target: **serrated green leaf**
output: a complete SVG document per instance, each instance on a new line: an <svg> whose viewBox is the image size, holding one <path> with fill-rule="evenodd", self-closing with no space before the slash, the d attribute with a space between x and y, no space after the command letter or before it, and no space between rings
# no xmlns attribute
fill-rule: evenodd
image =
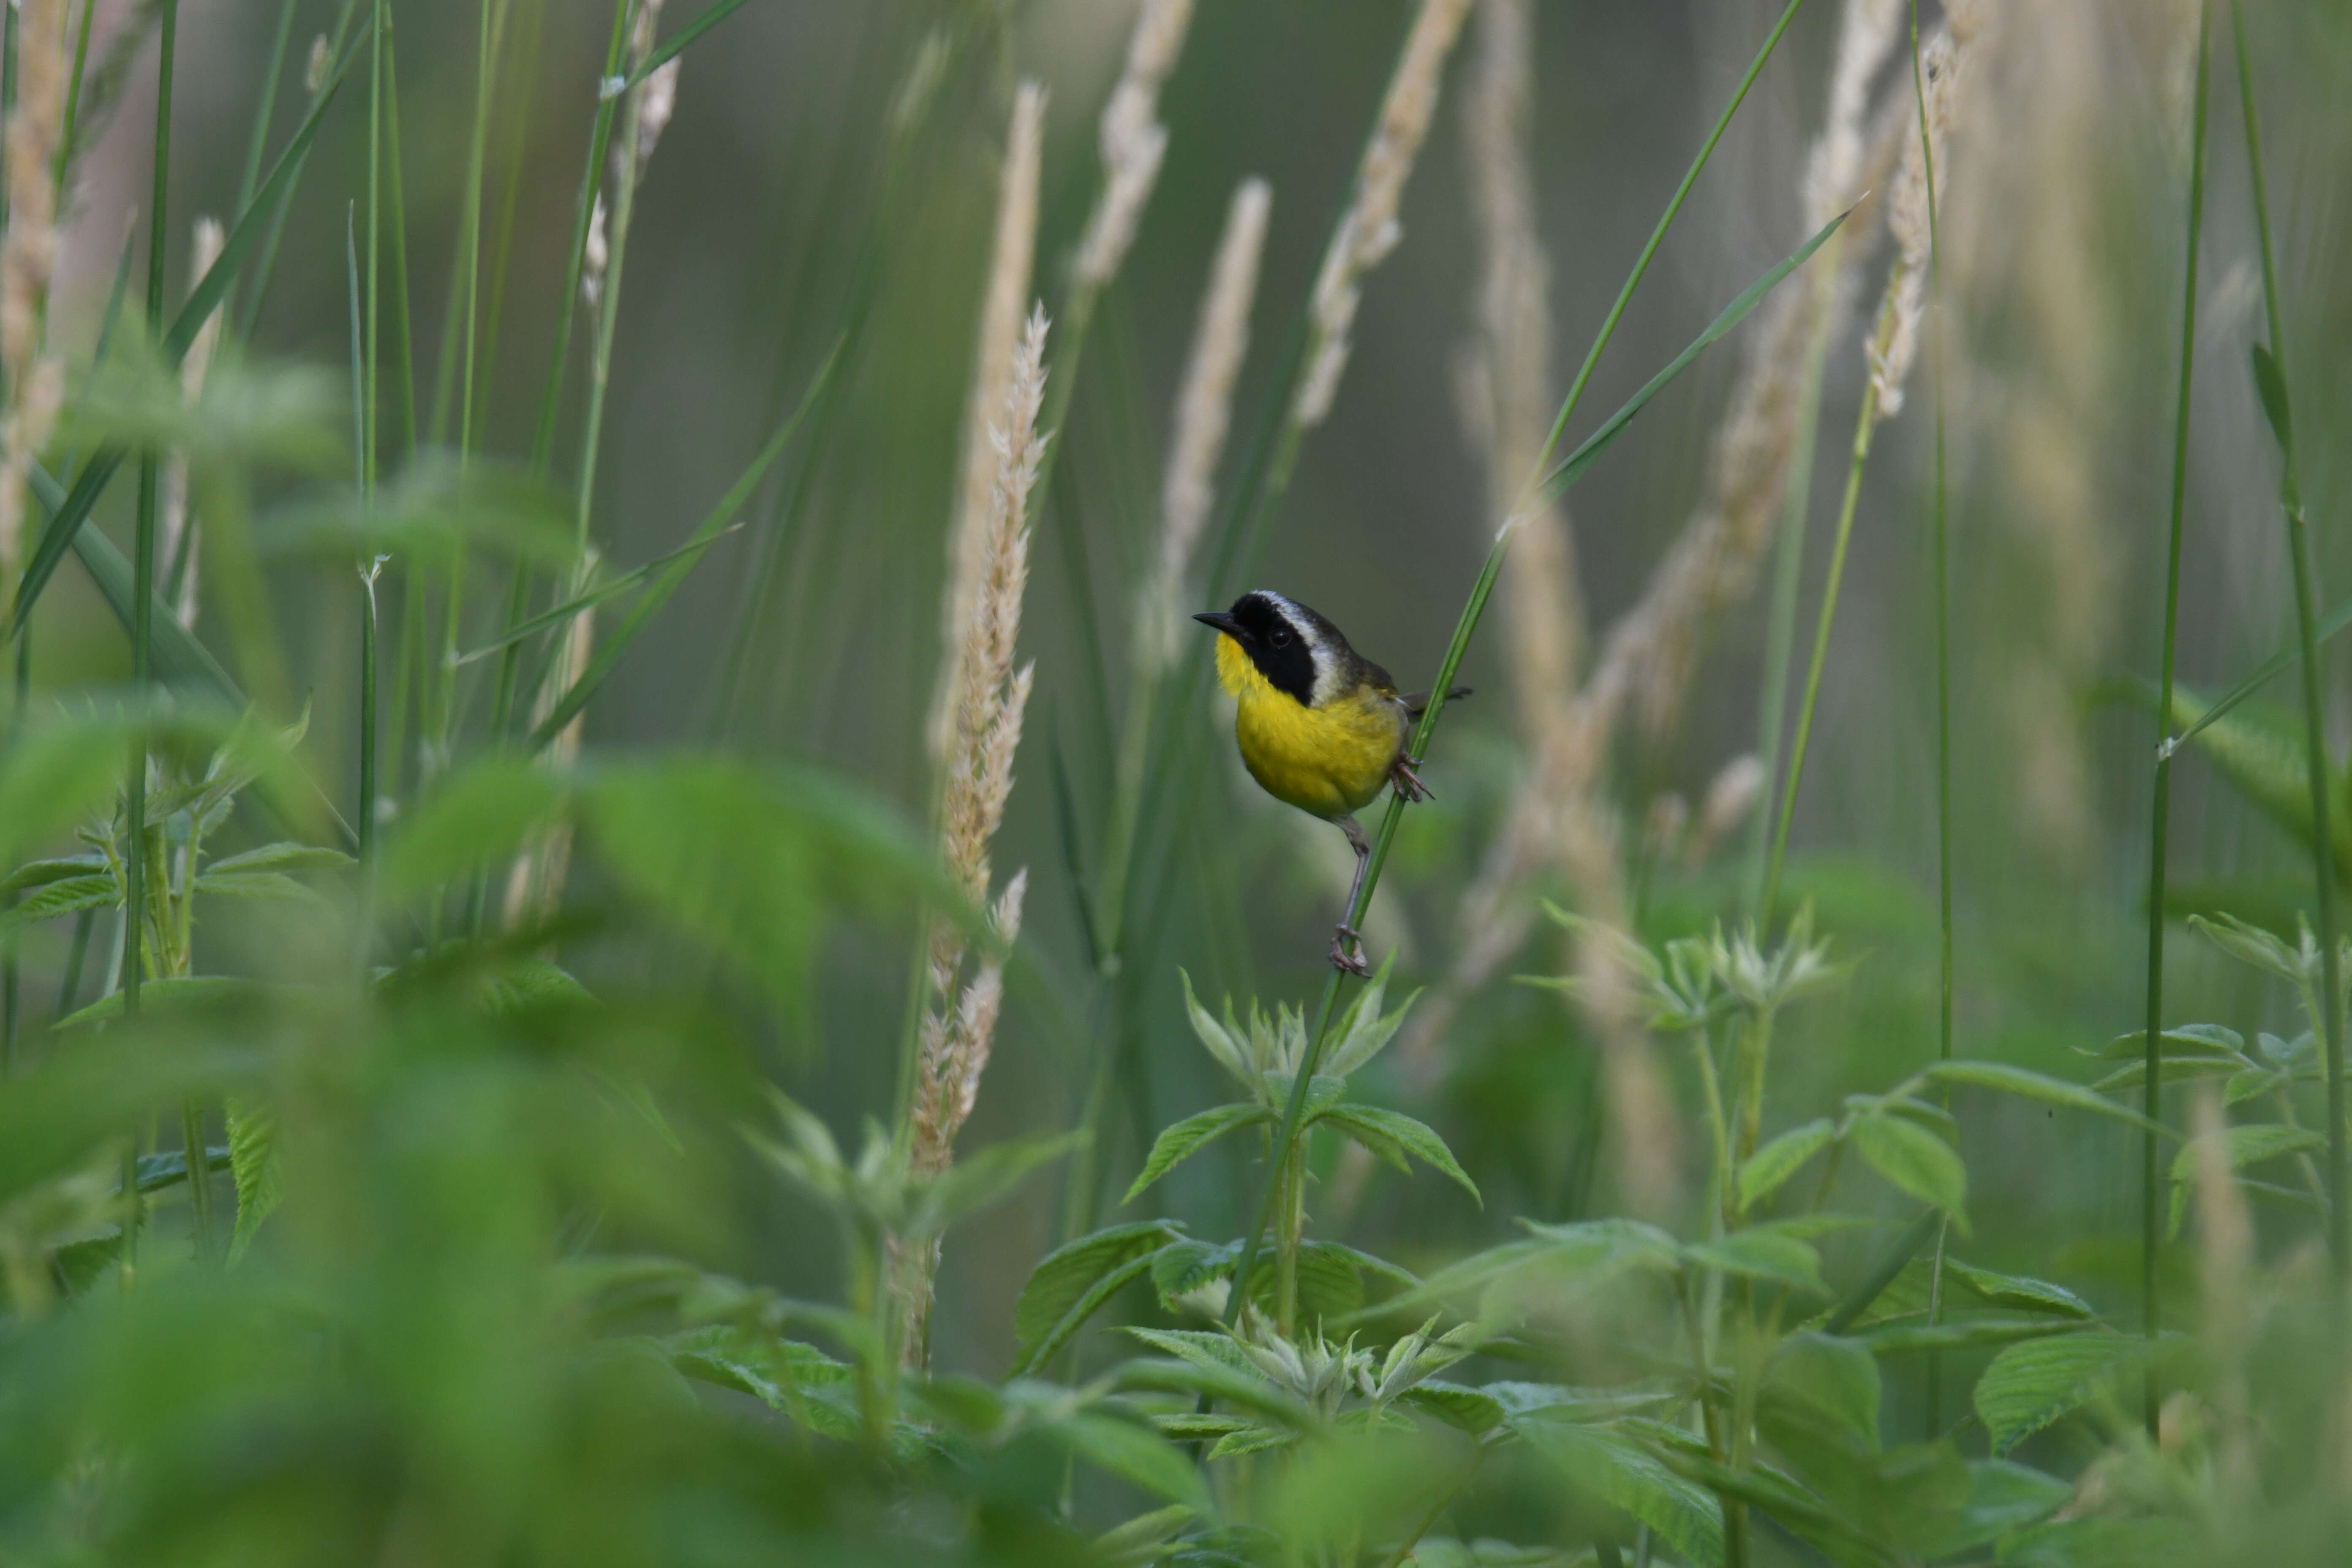
<svg viewBox="0 0 2352 1568"><path fill-rule="evenodd" d="M1237 1264L1238 1253L1233 1245L1219 1245L1186 1238L1170 1243L1153 1256L1150 1270L1153 1286L1165 1310L1177 1310L1176 1300L1220 1278L1228 1278Z"/></svg>
<svg viewBox="0 0 2352 1568"><path fill-rule="evenodd" d="M2165 1058L2162 1068L2164 1081L2172 1082L2232 1075L2245 1068L2242 1058L2230 1056L2183 1056ZM2142 1087L2147 1079L2145 1060L2130 1062L2096 1080L2092 1089L2101 1092Z"/></svg>
<svg viewBox="0 0 2352 1568"><path fill-rule="evenodd" d="M1075 1457L1164 1500L1195 1509L1208 1507L1209 1499L1202 1477L1190 1458L1146 1424L1097 1410L1082 1411L1055 1423L1052 1429Z"/></svg>
<svg viewBox="0 0 2352 1568"><path fill-rule="evenodd" d="M121 903L121 886L110 874L70 877L49 881L14 905L0 911L0 931L16 925L27 924L88 910L116 908Z"/></svg>
<svg viewBox="0 0 2352 1568"><path fill-rule="evenodd" d="M1933 1081L1986 1089L2122 1121L2146 1131L2165 1131L2143 1116L2100 1095L2084 1086L2010 1064L1983 1060L1959 1059L1939 1062L1927 1069L1927 1076Z"/></svg>
<svg viewBox="0 0 2352 1568"><path fill-rule="evenodd" d="M2194 1023L2176 1026L2158 1031L2158 1048L2161 1058L2178 1055L2209 1055L2218 1051L2243 1056L2245 1043L2242 1035L2221 1025ZM2082 1053L2102 1059L2124 1061L2145 1058L2146 1031L2139 1030L2116 1036L2104 1048L2095 1051L2076 1047Z"/></svg>
<svg viewBox="0 0 2352 1568"><path fill-rule="evenodd" d="M1609 1428L1535 1417L1514 1420L1514 1426L1537 1452L1558 1466L1572 1485L1650 1527L1673 1549L1699 1568L1716 1568L1725 1560L1721 1507L1711 1493L1678 1474L1640 1445Z"/></svg>
<svg viewBox="0 0 2352 1568"><path fill-rule="evenodd" d="M2325 1148L2326 1138L2317 1131L2277 1123L2254 1123L2233 1126L2190 1141L2176 1155L2171 1167L2169 1234L2177 1238L2184 1219L2189 1192L2195 1180L2198 1164L2205 1150L2213 1147L2216 1138L2226 1167L2233 1173L2287 1155Z"/></svg>
<svg viewBox="0 0 2352 1568"><path fill-rule="evenodd" d="M1156 1220L1108 1227L1067 1243L1041 1260L1023 1289L1016 1305L1014 1325L1018 1352L1013 1373L1023 1373L1063 1342L1118 1286L1150 1269L1152 1256L1181 1232L1165 1222ZM1075 1324L1067 1321L1079 1309L1085 1309ZM1116 1279L1118 1283L1104 1289L1105 1281Z"/></svg>
<svg viewBox="0 0 2352 1568"><path fill-rule="evenodd" d="M1994 1305L2031 1312L2041 1312L2086 1321L2096 1316L2093 1308L2072 1291L2041 1279L1999 1273L1947 1258L1944 1265L1947 1272L1967 1285L1974 1292Z"/></svg>
<svg viewBox="0 0 2352 1568"><path fill-rule="evenodd" d="M1819 1252L1806 1242L1789 1236L1766 1231L1748 1230L1684 1246L1683 1257L1692 1267L1777 1282L1815 1293L1827 1294L1827 1288L1821 1277Z"/></svg>
<svg viewBox="0 0 2352 1568"><path fill-rule="evenodd" d="M1853 1338L1801 1331L1781 1342L1766 1370L1765 1394L1780 1402L1785 1412L1794 1405L1815 1421L1849 1435L1866 1450L1878 1447L1882 1384L1877 1365L1868 1347Z"/></svg>
<svg viewBox="0 0 2352 1568"><path fill-rule="evenodd" d="M1131 1202L1175 1166L1217 1139L1240 1129L1273 1121L1273 1114L1260 1104L1234 1102L1199 1112L1166 1128L1160 1132L1140 1173L1120 1201Z"/></svg>
<svg viewBox="0 0 2352 1568"><path fill-rule="evenodd" d="M2147 1340L2113 1333L2083 1332L2043 1338L2011 1345L1999 1353L1978 1381L1972 1402L1997 1457L2008 1453L2017 1443L2092 1401L2126 1372L2143 1363L2148 1353Z"/></svg>
<svg viewBox="0 0 2352 1568"><path fill-rule="evenodd" d="M207 874L242 873L265 871L287 873L339 869L357 864L352 857L330 847L283 841L209 862L206 868Z"/></svg>
<svg viewBox="0 0 2352 1568"><path fill-rule="evenodd" d="M1835 1141L1835 1125L1826 1119L1817 1119L1775 1137L1754 1153L1741 1167L1738 1180L1738 1202L1742 1210L1751 1208L1771 1195L1817 1153Z"/></svg>
<svg viewBox="0 0 2352 1568"><path fill-rule="evenodd" d="M1997 1348L2027 1340L2078 1331L2082 1324L2068 1320L2022 1311L1951 1311L1932 1326L1922 1316L1891 1321L1859 1331L1856 1336L1875 1353L1883 1355L1931 1351Z"/></svg>
<svg viewBox="0 0 2352 1568"><path fill-rule="evenodd" d="M230 1162L236 1199L236 1216L229 1255L232 1262L242 1256L263 1222L283 1199L283 1184L277 1151L277 1118L271 1108L257 1102L231 1098L226 1107Z"/></svg>
<svg viewBox="0 0 2352 1568"><path fill-rule="evenodd" d="M1476 1436L1500 1426L1507 1414L1500 1402L1481 1389L1432 1379L1412 1386L1400 1396L1402 1402L1425 1410L1454 1426Z"/></svg>
<svg viewBox="0 0 2352 1568"><path fill-rule="evenodd" d="M1966 1168L1956 1152L1937 1134L1903 1118L1884 1114L1861 1117L1853 1124L1851 1135L1855 1147L1871 1166L1898 1189L1958 1218L1964 1213L1967 1190Z"/></svg>
<svg viewBox="0 0 2352 1568"><path fill-rule="evenodd" d="M1345 1102L1324 1111L1318 1119L1365 1142L1376 1153L1381 1153L1380 1143L1399 1147L1444 1173L1465 1189L1483 1208L1483 1200L1475 1183L1464 1172L1439 1134L1420 1121L1394 1110L1354 1102Z"/></svg>
<svg viewBox="0 0 2352 1568"><path fill-rule="evenodd" d="M196 891L218 897L314 902L321 902L321 895L314 889L282 873L271 871L220 871L215 869L200 872L196 883Z"/></svg>
<svg viewBox="0 0 2352 1568"><path fill-rule="evenodd" d="M0 882L0 895L22 892L58 881L87 877L108 869L103 855L91 853L58 858L36 860L26 863Z"/></svg>

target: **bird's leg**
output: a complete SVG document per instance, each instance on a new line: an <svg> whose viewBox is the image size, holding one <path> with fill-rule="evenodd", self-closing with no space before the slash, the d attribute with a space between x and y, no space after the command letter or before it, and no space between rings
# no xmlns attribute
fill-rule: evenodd
<svg viewBox="0 0 2352 1568"><path fill-rule="evenodd" d="M1433 798L1433 792L1419 779L1405 753L1401 751L1391 765L1390 775L1395 792L1408 801L1416 803Z"/></svg>
<svg viewBox="0 0 2352 1568"><path fill-rule="evenodd" d="M1354 912L1368 870L1372 846L1357 819L1351 815L1336 818L1337 825L1344 831L1357 856L1356 871L1339 924L1330 947L1329 959L1335 968L1360 977L1369 977L1370 969L1362 951L1360 935L1349 922Z"/></svg>

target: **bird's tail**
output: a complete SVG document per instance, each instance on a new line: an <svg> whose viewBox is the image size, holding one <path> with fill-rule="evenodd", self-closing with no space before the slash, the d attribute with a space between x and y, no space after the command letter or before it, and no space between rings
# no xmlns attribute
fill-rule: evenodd
<svg viewBox="0 0 2352 1568"><path fill-rule="evenodd" d="M1409 718L1416 719L1421 718L1430 704L1431 694L1428 690L1405 693L1401 700L1405 705ZM1456 686L1448 689L1447 700L1451 701L1471 697L1474 689L1465 686Z"/></svg>

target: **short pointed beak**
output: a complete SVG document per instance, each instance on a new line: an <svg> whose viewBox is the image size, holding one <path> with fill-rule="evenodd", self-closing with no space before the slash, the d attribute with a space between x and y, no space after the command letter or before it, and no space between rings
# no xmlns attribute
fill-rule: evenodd
<svg viewBox="0 0 2352 1568"><path fill-rule="evenodd" d="M1241 635L1239 623L1234 616L1226 612L1214 611L1195 614L1192 618L1228 635L1238 638Z"/></svg>

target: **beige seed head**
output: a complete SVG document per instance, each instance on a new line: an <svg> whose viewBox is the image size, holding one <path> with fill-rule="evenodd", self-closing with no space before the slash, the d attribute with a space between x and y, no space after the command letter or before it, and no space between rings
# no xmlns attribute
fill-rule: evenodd
<svg viewBox="0 0 2352 1568"><path fill-rule="evenodd" d="M1174 428L1163 485L1160 552L1155 574L1147 585L1137 626L1137 663L1148 671L1164 670L1179 655L1183 620L1182 597L1194 550L1206 526L1213 500L1215 477L1230 427L1234 393L1247 351L1249 326L1271 202L1270 185L1254 176L1242 182L1232 199L1177 401Z"/></svg>
<svg viewBox="0 0 2352 1568"><path fill-rule="evenodd" d="M1016 93L1004 158L991 266L982 305L964 437L959 499L951 532L950 571L942 605L943 660L928 729L933 757L944 761L953 737L962 652L984 567L984 540L999 465L989 434L1006 401L1024 312L1029 305L1037 217L1044 89L1024 81Z"/></svg>
<svg viewBox="0 0 2352 1568"><path fill-rule="evenodd" d="M1351 330L1360 301L1360 279L1391 251L1402 237L1398 216L1402 190L1411 174L1435 108L1443 69L1472 0L1423 0L1390 84L1373 136L1359 167L1353 198L1325 254L1310 302L1311 335L1305 372L1292 406L1292 420L1302 427L1318 425L1328 415L1349 353Z"/></svg>
<svg viewBox="0 0 2352 1568"><path fill-rule="evenodd" d="M1077 288L1097 291L1109 283L1129 249L1164 157L1168 131L1157 119L1159 92L1177 62L1192 16L1194 0L1143 0L1121 76L1104 111L1098 133L1105 184L1087 226L1074 270Z"/></svg>

